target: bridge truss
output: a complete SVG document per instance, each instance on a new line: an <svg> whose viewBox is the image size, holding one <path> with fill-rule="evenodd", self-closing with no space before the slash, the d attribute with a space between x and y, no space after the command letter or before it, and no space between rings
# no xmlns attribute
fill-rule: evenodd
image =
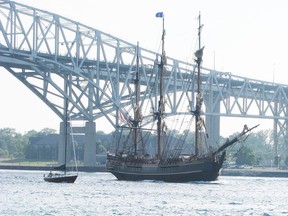
<svg viewBox="0 0 288 216"><path fill-rule="evenodd" d="M0 2L0 65L26 86L63 120L64 118L65 99L69 100L69 117L73 120L93 122L100 118L104 117L116 128L121 124L125 124L122 118L127 120L133 116L134 101L136 97L134 89L137 58L139 58L141 101L143 107L149 107L148 110L143 110L143 115L152 115L157 111L159 87L157 83L157 76L159 54L141 47L80 23L46 11L10 1L5 0ZM283 137L286 157L288 140L287 125L288 86L280 84L251 79L209 69L203 68L202 84L204 91L208 130L213 128L212 143L219 140L220 116L258 118L274 120L274 130L275 154L278 155L277 143L278 137ZM188 114L194 109L195 101L195 90L197 86L195 79L195 65L167 57L167 63L165 75L165 85L166 111L167 115ZM68 92L64 87L68 85Z"/></svg>

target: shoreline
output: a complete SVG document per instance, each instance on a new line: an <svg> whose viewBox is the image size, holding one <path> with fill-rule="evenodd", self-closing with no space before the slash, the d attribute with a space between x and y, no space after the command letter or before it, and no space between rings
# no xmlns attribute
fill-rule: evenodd
<svg viewBox="0 0 288 216"><path fill-rule="evenodd" d="M50 171L51 169L51 167L47 166L34 166L16 165L0 165L0 170L26 170L43 171ZM77 167L79 172L107 172L106 167L105 165L92 167L83 166L79 166Z"/></svg>
<svg viewBox="0 0 288 216"><path fill-rule="evenodd" d="M271 177L288 178L288 170L282 170L274 168L261 168L243 169L239 169L223 168L221 171L220 176L237 176L258 177ZM0 170L25 170L46 171L50 171L52 167L44 166L34 166L14 165L0 165ZM91 167L85 166L78 166L78 171L81 172L108 172L105 165L100 165Z"/></svg>
<svg viewBox="0 0 288 216"><path fill-rule="evenodd" d="M288 170L284 170L273 168L260 168L242 169L238 169L224 168L221 172L220 176L240 176L259 177L271 177L284 178L288 178Z"/></svg>

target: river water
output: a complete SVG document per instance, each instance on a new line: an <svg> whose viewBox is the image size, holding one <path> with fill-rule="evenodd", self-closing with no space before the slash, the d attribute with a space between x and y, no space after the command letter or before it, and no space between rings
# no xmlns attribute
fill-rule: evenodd
<svg viewBox="0 0 288 216"><path fill-rule="evenodd" d="M147 216L168 215L212 215L221 216L250 215L269 216L288 215L288 197L287 190L288 182L286 178L235 177L220 176L218 181L210 182L171 183L144 181L136 182L118 181L114 176L109 173L79 173L78 178L74 184L56 183L49 183L44 181L42 177L45 171L32 171L0 170L0 216L12 216L19 215L23 216L44 215L50 216L63 215L79 215L83 216L98 215L143 215Z"/></svg>

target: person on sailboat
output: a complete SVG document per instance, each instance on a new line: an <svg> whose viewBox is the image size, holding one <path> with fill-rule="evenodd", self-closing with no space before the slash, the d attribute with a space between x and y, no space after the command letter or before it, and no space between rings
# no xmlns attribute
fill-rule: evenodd
<svg viewBox="0 0 288 216"><path fill-rule="evenodd" d="M50 171L48 175L48 177L52 177L53 175L52 171Z"/></svg>

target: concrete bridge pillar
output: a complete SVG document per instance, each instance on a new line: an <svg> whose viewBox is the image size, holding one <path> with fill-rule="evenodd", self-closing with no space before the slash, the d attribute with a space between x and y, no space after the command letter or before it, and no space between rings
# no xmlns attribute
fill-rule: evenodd
<svg viewBox="0 0 288 216"><path fill-rule="evenodd" d="M73 128L72 132L69 123L68 126L68 133L72 135L71 132L79 134L83 134L84 136L84 166L95 166L96 164L96 126L95 122L86 122L85 127L73 127ZM60 124L60 133L58 149L58 161L59 165L64 164L65 156L64 157L65 149L65 141L64 124L62 121ZM68 140L67 138L69 152L73 152L71 151L70 151L72 147L71 136L68 136ZM67 160L70 160L75 158L68 157Z"/></svg>
<svg viewBox="0 0 288 216"><path fill-rule="evenodd" d="M58 148L58 161L59 165L63 165L65 162L65 136L67 136L67 147L68 151L71 150L71 138L70 134L71 132L70 127L70 123L67 123L67 131L68 132L64 131L64 122L61 122L60 125L60 132ZM68 156L67 161L70 159Z"/></svg>
<svg viewBox="0 0 288 216"><path fill-rule="evenodd" d="M208 141L208 145L212 147L214 149L218 146L220 138L220 115L218 115L220 112L220 101L214 101L214 94L216 94L212 91L210 91L210 94L205 95L204 98L206 106L206 126L207 132L209 135Z"/></svg>
<svg viewBox="0 0 288 216"><path fill-rule="evenodd" d="M288 129L287 124L288 126L288 120L285 120L285 125L284 140L284 159L283 157L284 165L286 165L287 167L288 164L285 163L288 161Z"/></svg>
<svg viewBox="0 0 288 216"><path fill-rule="evenodd" d="M209 134L208 145L212 147L213 149L217 147L218 147L219 142L220 138L220 116L218 115L206 115L206 125L207 133ZM219 111L215 110L216 114L218 112L220 112L220 102L219 105Z"/></svg>
<svg viewBox="0 0 288 216"><path fill-rule="evenodd" d="M85 129L85 135L84 154L84 165L87 166L95 166L96 164L96 126L95 122L86 122Z"/></svg>

